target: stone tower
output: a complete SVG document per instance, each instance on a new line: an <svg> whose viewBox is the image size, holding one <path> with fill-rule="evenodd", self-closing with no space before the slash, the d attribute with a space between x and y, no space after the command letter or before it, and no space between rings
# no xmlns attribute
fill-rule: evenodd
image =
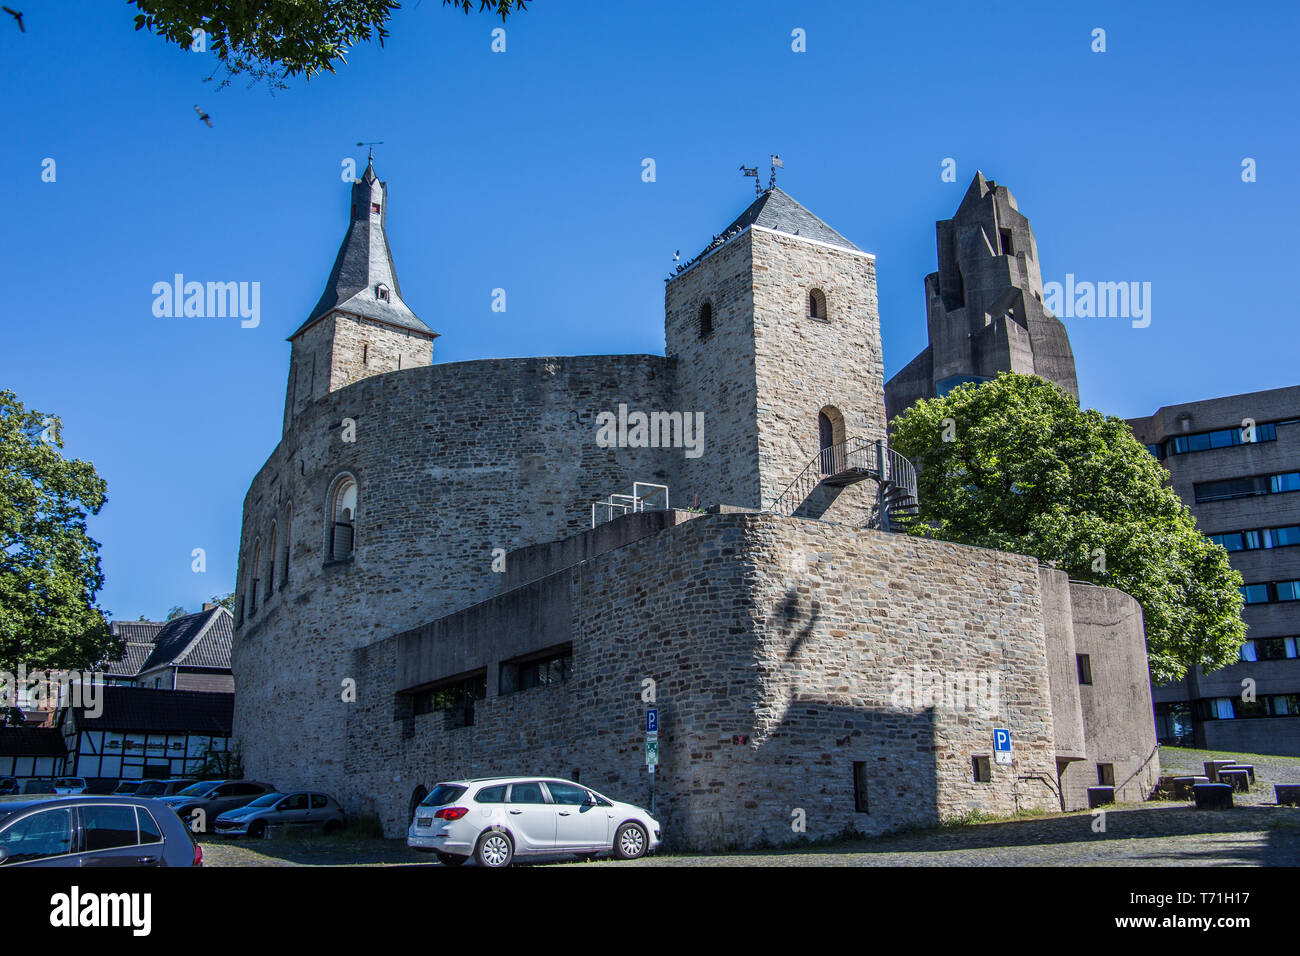
<svg viewBox="0 0 1300 956"><path fill-rule="evenodd" d="M1064 325L1044 307L1039 259L1034 234L1007 187L998 185L978 172L953 218L936 223L939 271L925 276L929 346L886 384L886 401L891 419L922 398L942 396L959 384L989 380L1004 370L1037 375L1052 381L1077 398L1078 390L1073 354Z"/></svg>
<svg viewBox="0 0 1300 956"><path fill-rule="evenodd" d="M362 177L351 186L350 223L324 291L308 318L290 337L291 357L283 426L286 435L294 418L313 401L365 378L401 369L432 364L432 342L437 336L404 303L385 229L387 206L387 185L377 179L371 160Z"/></svg>
<svg viewBox="0 0 1300 956"><path fill-rule="evenodd" d="M667 284L665 296L666 355L676 360L678 397L686 410L705 413L706 451L699 460L684 462L686 485L700 491L700 505L719 503L756 508L769 507L796 475L813 462L823 444L855 436L871 441L884 437L883 377L874 256L861 250L777 187L762 193L731 225Z"/></svg>

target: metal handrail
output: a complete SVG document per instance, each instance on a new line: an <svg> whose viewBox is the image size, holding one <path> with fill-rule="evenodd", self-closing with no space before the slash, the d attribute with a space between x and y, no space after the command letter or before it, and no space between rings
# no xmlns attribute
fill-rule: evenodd
<svg viewBox="0 0 1300 956"><path fill-rule="evenodd" d="M793 515L814 490L828 478L855 472L878 483L881 527L889 531L891 524L900 525L915 516L918 504L916 470L908 459L892 449L882 440L873 441L858 437L852 437L820 450L809 463L774 500L767 511L788 516Z"/></svg>

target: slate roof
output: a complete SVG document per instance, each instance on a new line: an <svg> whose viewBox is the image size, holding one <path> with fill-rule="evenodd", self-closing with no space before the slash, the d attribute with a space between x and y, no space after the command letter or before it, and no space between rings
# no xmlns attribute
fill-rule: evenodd
<svg viewBox="0 0 1300 956"><path fill-rule="evenodd" d="M677 273L682 272L696 261L750 226L755 225L790 235L825 243L852 251L861 251L855 245L778 187L774 187L763 193L736 219L707 245L697 256L678 268Z"/></svg>
<svg viewBox="0 0 1300 956"><path fill-rule="evenodd" d="M159 631L164 627L164 622L140 621L112 621L111 626L111 631L114 636L120 636L130 643L136 643L151 644Z"/></svg>
<svg viewBox="0 0 1300 956"><path fill-rule="evenodd" d="M184 616L166 623L153 642L152 651L136 673L141 673L165 666L179 666L229 669L233 634L233 622L231 614L220 604L208 610Z"/></svg>
<svg viewBox="0 0 1300 956"><path fill-rule="evenodd" d="M67 755L67 749L61 732L54 728L0 727L0 756L47 756L62 757Z"/></svg>
<svg viewBox="0 0 1300 956"><path fill-rule="evenodd" d="M79 730L110 730L165 733L188 733L227 736L232 730L234 694L228 693L212 693L145 688L130 686L102 686L102 711L98 717L88 717L82 707L74 708Z"/></svg>
<svg viewBox="0 0 1300 956"><path fill-rule="evenodd" d="M121 657L117 660L105 663L101 668L106 675L117 677L134 677L140 670L153 651L154 647L152 643L127 642L124 647Z"/></svg>
<svg viewBox="0 0 1300 956"><path fill-rule="evenodd" d="M435 333L413 313L403 300L385 228L387 209L387 185L378 181L371 162L361 179L352 185L350 223L322 295L304 323L290 337L290 341L323 316L336 309L343 310L434 337ZM376 290L381 283L390 288L389 302L379 299ZM380 203L379 215L371 214L371 203Z"/></svg>

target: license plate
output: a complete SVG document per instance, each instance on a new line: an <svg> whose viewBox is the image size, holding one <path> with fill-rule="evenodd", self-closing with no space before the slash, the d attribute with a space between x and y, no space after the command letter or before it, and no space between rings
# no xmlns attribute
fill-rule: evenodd
<svg viewBox="0 0 1300 956"><path fill-rule="evenodd" d="M432 822L432 817L417 817L417 827L424 828L431 826Z"/></svg>

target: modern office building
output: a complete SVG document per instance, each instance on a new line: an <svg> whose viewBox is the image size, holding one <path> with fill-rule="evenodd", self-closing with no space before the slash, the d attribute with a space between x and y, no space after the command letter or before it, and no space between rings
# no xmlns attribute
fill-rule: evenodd
<svg viewBox="0 0 1300 956"><path fill-rule="evenodd" d="M1249 628L1239 663L1208 673L1196 668L1180 681L1153 689L1159 740L1165 743L1183 743L1218 750L1300 755L1300 385L1165 407L1150 417L1130 420L1136 435L1169 470L1174 488L1194 513L1203 532L1225 547L1244 580L1244 619Z"/></svg>

